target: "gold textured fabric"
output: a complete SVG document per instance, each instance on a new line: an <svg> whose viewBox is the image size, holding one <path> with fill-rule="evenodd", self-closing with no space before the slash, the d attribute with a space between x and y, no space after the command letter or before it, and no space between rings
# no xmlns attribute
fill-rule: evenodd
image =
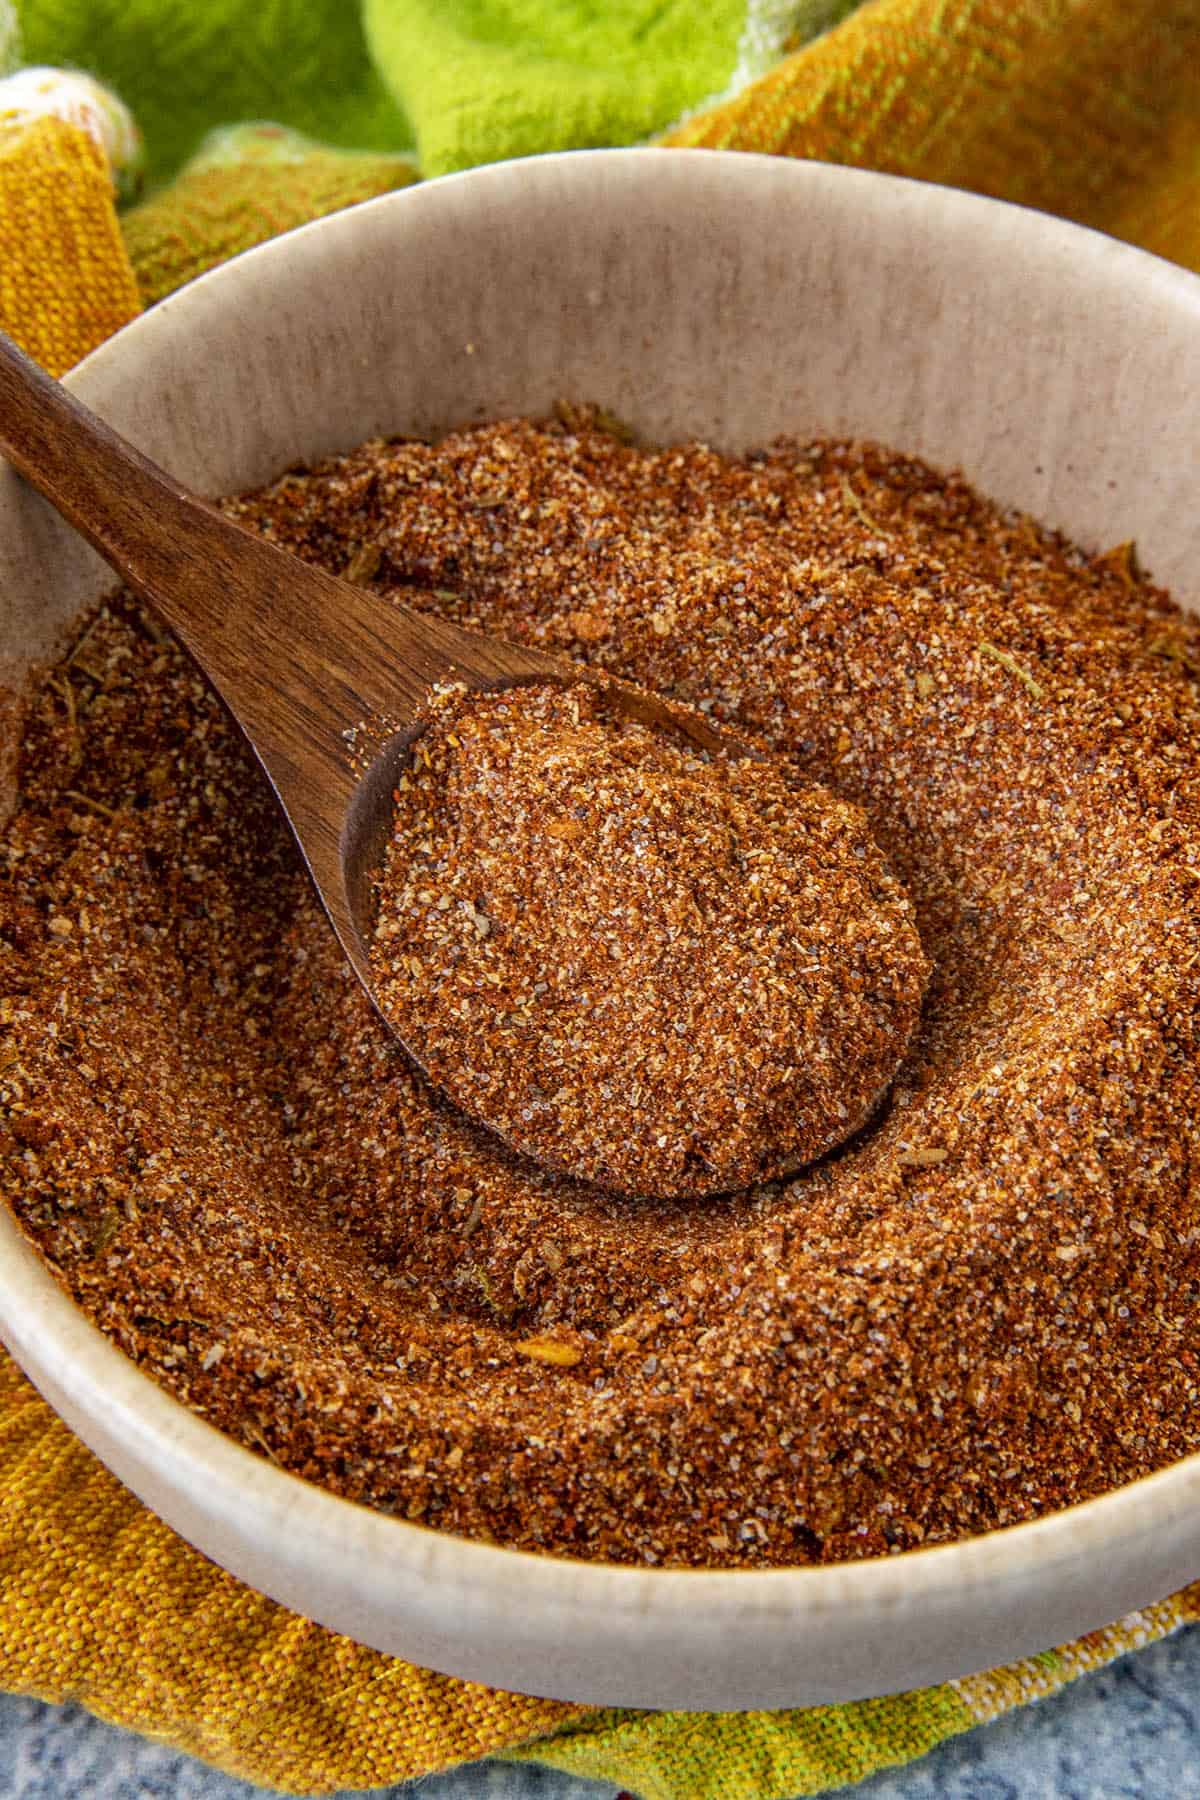
<svg viewBox="0 0 1200 1800"><path fill-rule="evenodd" d="M120 223L144 302L149 305L220 262L299 225L418 180L415 164L407 156L336 151L274 125L234 127L213 135L202 154L193 159L166 191L145 200L123 215Z"/></svg>
<svg viewBox="0 0 1200 1800"><path fill-rule="evenodd" d="M856 1706L733 1716L596 1712L479 1688L388 1659L298 1618L234 1580L178 1539L93 1459L0 1351L0 1686L52 1699L77 1698L97 1712L273 1788L309 1794L394 1781L490 1753L527 1756L627 1785L647 1800L767 1800L824 1790L920 1754L944 1737L1051 1691L1119 1653L1200 1618L1200 1585L1071 1645L987 1675ZM663 141L822 158L949 182L1059 212L1200 267L1200 0L869 0L841 24L738 93L675 127ZM288 225L413 178L398 157L345 163L319 146L204 159L118 224L104 158L80 129L51 118L0 122L0 324L57 373L138 312L141 297L151 301L214 262Z"/></svg>
<svg viewBox="0 0 1200 1800"><path fill-rule="evenodd" d="M869 0L835 30L798 52L735 97L669 131L661 141L674 145L750 150L850 164L961 187L1055 213L1121 237L1192 267L1200 267L1200 0Z"/></svg>
<svg viewBox="0 0 1200 1800"><path fill-rule="evenodd" d="M53 116L6 118L0 111L0 325L53 374L59 375L138 313L142 305L114 211L112 179L103 152L84 131Z"/></svg>

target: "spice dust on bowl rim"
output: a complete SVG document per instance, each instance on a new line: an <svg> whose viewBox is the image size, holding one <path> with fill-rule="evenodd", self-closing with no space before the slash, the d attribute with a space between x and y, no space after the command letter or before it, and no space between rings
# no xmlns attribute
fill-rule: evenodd
<svg viewBox="0 0 1200 1800"><path fill-rule="evenodd" d="M1200 546L1191 500L1197 472L1189 384L1200 336L1200 281L1099 235L995 202L872 174L750 156L642 150L567 154L471 171L337 214L225 265L156 307L87 360L70 382L84 400L190 486L213 496L263 484L285 467L393 433L427 436L475 420L547 413L559 395L601 401L653 443L699 438L736 452L788 435L873 439L963 474L987 496L1027 511L1092 550L1131 538L1154 577L1195 609ZM618 1567L500 1549L374 1513L288 1475L214 1430L139 1371L59 1289L6 1212L0 1212L0 1331L21 1364L72 1427L156 1512L221 1565L300 1612L376 1647L439 1670L506 1688L605 1705L701 1709L787 1706L849 1699L942 1680L1054 1645L1162 1597L1200 1572L1200 1456L1082 1505L989 1535L881 1559L760 1572ZM57 649L83 608L112 586L108 572L6 470L0 480L1 678L11 690Z"/></svg>

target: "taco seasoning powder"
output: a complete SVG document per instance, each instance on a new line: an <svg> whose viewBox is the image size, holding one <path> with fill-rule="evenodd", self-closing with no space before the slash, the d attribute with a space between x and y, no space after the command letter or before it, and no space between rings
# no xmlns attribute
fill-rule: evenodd
<svg viewBox="0 0 1200 1800"><path fill-rule="evenodd" d="M1200 1266L1195 1143L1200 1103L1200 634L1142 577L1128 545L1095 558L909 458L871 447L787 444L735 461L698 444L644 451L567 408L561 422L488 425L430 443L374 443L229 505L234 515L314 561L456 619L585 660L735 723L866 814L875 840L906 887L932 975L917 1029L884 1107L854 1140L808 1169L716 1199L646 1200L547 1173L475 1127L417 1075L346 970L257 769L219 705L171 639L120 594L99 610L30 702L20 753L19 800L0 843L0 1174L7 1200L50 1267L99 1327L190 1408L294 1472L404 1518L520 1547L645 1564L763 1565L844 1559L960 1537L1086 1498L1200 1448L1195 1325Z"/></svg>
<svg viewBox="0 0 1200 1800"><path fill-rule="evenodd" d="M390 839L375 883L376 917L370 956L374 997L426 1074L460 1105L538 1163L624 1192L671 1196L726 1191L798 1169L845 1140L874 1114L912 1037L929 971L906 894L884 863L861 810L726 732L712 751L687 741L678 709L651 727L628 713L616 685L574 680L476 694L459 685L436 690L397 781Z"/></svg>

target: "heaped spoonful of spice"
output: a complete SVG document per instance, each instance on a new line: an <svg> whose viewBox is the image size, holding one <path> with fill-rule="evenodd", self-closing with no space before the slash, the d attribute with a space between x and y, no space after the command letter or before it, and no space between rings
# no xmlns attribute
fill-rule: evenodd
<svg viewBox="0 0 1200 1800"><path fill-rule="evenodd" d="M370 958L377 1001L438 1084L531 1157L614 1188L656 1195L700 1194L750 1184L809 1163L860 1127L884 1094L916 1023L928 971L906 893L888 869L859 808L804 780L785 759L750 753L731 735L703 750L678 731L679 710L649 725L628 716L620 688L591 682L531 684L488 695L445 686L432 697L428 723L397 783L393 831L378 882L378 919Z"/></svg>
<svg viewBox="0 0 1200 1800"><path fill-rule="evenodd" d="M350 964L417 1061L460 1105L519 1149L560 1169L619 1188L663 1195L715 1192L798 1167L842 1140L869 1115L908 1047L928 972L906 896L871 839L863 813L695 714L542 653L462 630L311 567L239 526L172 480L0 336L0 451L177 632L243 728L277 793ZM365 722L380 746L359 770L347 748Z"/></svg>

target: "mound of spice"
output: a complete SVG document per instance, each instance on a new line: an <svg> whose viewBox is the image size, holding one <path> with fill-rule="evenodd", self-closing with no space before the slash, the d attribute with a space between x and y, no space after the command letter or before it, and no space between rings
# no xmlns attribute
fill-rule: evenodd
<svg viewBox="0 0 1200 1800"><path fill-rule="evenodd" d="M372 966L377 1001L432 1080L530 1157L606 1186L654 1195L702 1194L752 1184L803 1167L857 1130L878 1105L913 1033L928 972L909 901L873 842L862 810L803 778L781 758L737 753L713 756L628 716L616 689L585 683L527 685L496 694L440 689L396 791L393 830L379 878Z"/></svg>
<svg viewBox="0 0 1200 1800"><path fill-rule="evenodd" d="M883 1109L842 1149L794 1175L717 1198L646 1200L549 1173L475 1126L422 1079L346 968L264 780L221 707L180 650L123 595L98 611L26 706L15 809L0 836L0 1190L49 1266L96 1324L176 1397L241 1442L331 1490L434 1527L529 1549L646 1564L767 1566L877 1555L1007 1525L1089 1497L1200 1449L1196 1321L1200 1290L1200 630L1143 577L1128 545L1094 557L918 462L882 448L787 444L737 460L695 444L652 450L628 445L572 412L561 422L492 424L428 442L374 442L229 505L234 515L301 554L421 607L592 663L752 732L869 818L872 834L911 896L932 975L917 1028Z"/></svg>

